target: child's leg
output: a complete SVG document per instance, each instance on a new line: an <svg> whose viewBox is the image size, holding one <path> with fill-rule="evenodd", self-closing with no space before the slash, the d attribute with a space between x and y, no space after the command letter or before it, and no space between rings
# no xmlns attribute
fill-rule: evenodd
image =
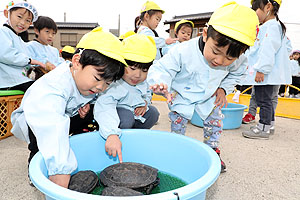
<svg viewBox="0 0 300 200"><path fill-rule="evenodd" d="M224 116L221 111L220 107L215 107L217 108L214 108L210 115L205 119L203 125L204 125L203 129L204 133L204 143L214 149L218 147L220 134L222 133L223 129L223 124L222 120L224 119Z"/></svg>
<svg viewBox="0 0 300 200"><path fill-rule="evenodd" d="M264 126L262 127L264 131L269 131L270 125L271 125L273 110L272 98L273 90L274 85L264 85L260 86L255 86L256 98L257 103L260 108L260 112L259 114L260 118L259 123L260 124Z"/></svg>
<svg viewBox="0 0 300 200"><path fill-rule="evenodd" d="M178 113L174 112L170 112L169 115L169 117L171 121L171 132L172 132L180 134L185 135L187 123L188 123L188 119L185 118L179 115Z"/></svg>
<svg viewBox="0 0 300 200"><path fill-rule="evenodd" d="M149 129L153 127L158 120L160 114L156 107L150 105L148 111L142 116L146 119L144 123L140 122L139 120L135 120L134 126L132 127L136 128L145 129Z"/></svg>
<svg viewBox="0 0 300 200"><path fill-rule="evenodd" d="M26 91L34 82L35 81L31 81L23 83L19 85L18 85L8 88L5 89L12 90L20 90L24 92L26 92Z"/></svg>
<svg viewBox="0 0 300 200"><path fill-rule="evenodd" d="M203 124L204 124L203 130L204 132L204 143L211 147L212 149L216 151L216 152L220 158L221 164L221 171L222 173L226 171L226 166L224 162L222 160L220 156L220 149L218 148L219 142L219 138L223 130L223 124L222 120L224 119L224 115L222 114L221 109L220 107L215 107L209 116L205 119Z"/></svg>
<svg viewBox="0 0 300 200"><path fill-rule="evenodd" d="M84 132L88 132L96 130L99 130L99 126L97 122L94 119L93 111L94 105L94 104L90 104L90 109L86 116L82 119L79 114L76 115L70 118L70 123L69 134L72 135L80 134ZM92 127L89 127L90 126Z"/></svg>
<svg viewBox="0 0 300 200"><path fill-rule="evenodd" d="M269 138L271 125L272 117L274 114L274 110L272 102L273 87L275 86L271 85L262 85L260 86L255 86L256 97L256 101L260 109L259 115L260 117L259 123L255 126L250 128L250 129L251 130L242 132L243 136L247 138L258 139L267 139Z"/></svg>
<svg viewBox="0 0 300 200"><path fill-rule="evenodd" d="M28 148L30 152L28 160L28 165L29 165L31 160L35 154L39 151L37 144L36 138L31 129L30 128L29 126L28 128L29 138L30 142L28 146Z"/></svg>
<svg viewBox="0 0 300 200"><path fill-rule="evenodd" d="M129 129L133 127L135 122L134 114L130 110L123 108L117 108L117 112L119 116L120 121L119 128L122 129Z"/></svg>
<svg viewBox="0 0 300 200"><path fill-rule="evenodd" d="M275 126L274 128L275 122L275 111L277 107L278 101L278 96L280 85L274 85L273 89L272 98L273 111L272 112L272 118L270 130L270 134L274 134L275 130Z"/></svg>
<svg viewBox="0 0 300 200"><path fill-rule="evenodd" d="M252 87L251 98L250 97L249 112L247 112L254 116L256 116L257 108L256 98L255 95L255 91L254 87Z"/></svg>

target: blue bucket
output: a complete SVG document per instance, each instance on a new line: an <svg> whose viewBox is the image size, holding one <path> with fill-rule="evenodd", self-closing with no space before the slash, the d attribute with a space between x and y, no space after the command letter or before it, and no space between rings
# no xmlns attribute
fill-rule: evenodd
<svg viewBox="0 0 300 200"><path fill-rule="evenodd" d="M181 200L204 200L206 195L206 191L216 180L220 173L220 160L216 153L207 145L194 139L185 136L167 132L141 129L129 129L122 131L121 142L122 140L122 154L124 162L136 162L146 164L154 167L162 171L173 175L181 179L187 183L186 186L170 191L161 193L142 196L128 197L111 197L88 194L81 193L58 186L49 180L46 167L44 161L40 152L35 155L30 164L29 171L30 177L36 188L45 194L47 200L72 200L76 199L81 200L117 200L115 199L146 200L152 199L159 200L176 200L177 196L173 193L177 192ZM105 151L105 141L98 132L91 132L73 136L70 139L71 147L75 154L78 162L78 171L83 170L92 170L96 172L101 171L108 166L118 163L118 159L109 156Z"/></svg>
<svg viewBox="0 0 300 200"><path fill-rule="evenodd" d="M241 104L229 103L228 102L228 106L225 108L224 106L221 110L225 117L223 121L223 129L235 129L240 127L242 123L243 114L245 109L247 109L247 106ZM200 117L195 111L191 120L191 124L198 126L203 127L203 121Z"/></svg>

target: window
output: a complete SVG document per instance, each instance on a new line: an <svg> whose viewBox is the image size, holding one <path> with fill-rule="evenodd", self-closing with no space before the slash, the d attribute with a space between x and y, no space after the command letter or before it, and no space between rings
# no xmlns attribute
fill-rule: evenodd
<svg viewBox="0 0 300 200"><path fill-rule="evenodd" d="M61 46L63 47L67 45L74 46L76 46L79 40L76 38L78 37L77 33L61 33ZM83 36L81 34L79 39Z"/></svg>

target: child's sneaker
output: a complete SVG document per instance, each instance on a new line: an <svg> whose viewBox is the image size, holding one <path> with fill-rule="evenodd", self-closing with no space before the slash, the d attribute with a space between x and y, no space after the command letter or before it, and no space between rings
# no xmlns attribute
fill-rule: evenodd
<svg viewBox="0 0 300 200"><path fill-rule="evenodd" d="M244 124L246 124L250 123L255 122L255 116L251 115L253 114L247 113L242 120L243 125Z"/></svg>
<svg viewBox="0 0 300 200"><path fill-rule="evenodd" d="M222 160L220 156L220 152L219 148L213 148L214 151L215 149L215 151L218 155L220 159L221 163L221 173L222 173L226 172L227 168L226 170L226 165L225 164Z"/></svg>
<svg viewBox="0 0 300 200"><path fill-rule="evenodd" d="M242 132L242 135L247 138L256 139L269 139L270 131L271 130L265 131L261 130L258 126L253 126L255 127L251 127L249 131L246 131Z"/></svg>

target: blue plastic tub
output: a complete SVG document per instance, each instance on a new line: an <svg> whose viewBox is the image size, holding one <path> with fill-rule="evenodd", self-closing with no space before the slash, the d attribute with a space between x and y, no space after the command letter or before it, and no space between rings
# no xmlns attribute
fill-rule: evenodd
<svg viewBox="0 0 300 200"><path fill-rule="evenodd" d="M225 117L223 121L223 129L235 129L240 127L241 126L244 110L247 109L247 106L241 104L229 103L228 104L227 108L223 107L222 109L222 113L226 116ZM191 120L191 124L198 126L203 127L203 121L200 117L195 111Z"/></svg>
<svg viewBox="0 0 300 200"><path fill-rule="evenodd" d="M216 153L209 147L203 143L188 137L172 133L159 131L134 129L135 130L123 130L121 138L122 144L122 153L124 162L137 162L153 166L161 171L174 175L188 183L188 185L171 191L150 195L131 197L106 197L97 195L85 194L69 190L52 183L48 178L47 171L44 161L40 153L36 154L30 163L29 172L32 181L36 188L45 194L47 200L53 199L66 200L72 200L76 199L81 200L114 200L119 199L142 200L178 200L174 192L178 193L180 200L201 200L205 199L207 189L215 182L219 175L220 171L220 160ZM104 149L105 140L100 136L98 132L93 132L72 136L69 141L78 161L78 170L91 170L98 172L110 165L118 163L118 159L108 156Z"/></svg>

